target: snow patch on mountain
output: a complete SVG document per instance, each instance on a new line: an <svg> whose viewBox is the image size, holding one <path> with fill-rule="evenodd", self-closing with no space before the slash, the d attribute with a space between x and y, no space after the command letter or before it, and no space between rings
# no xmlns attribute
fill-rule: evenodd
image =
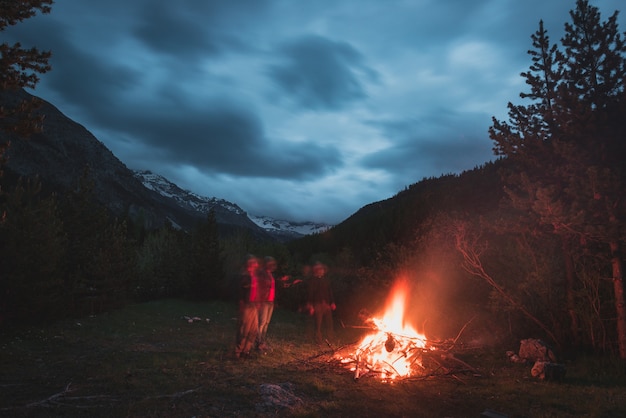
<svg viewBox="0 0 626 418"><path fill-rule="evenodd" d="M226 200L213 197L204 197L187 190L182 189L162 176L151 172L143 169L143 171L134 171L134 175L143 183L145 187L154 191L166 197L172 198L181 205L206 214L213 206L219 206L229 211L239 215L247 215L245 211L237 205Z"/></svg>
<svg viewBox="0 0 626 418"><path fill-rule="evenodd" d="M285 232L289 232L300 235L309 235L324 232L331 228L333 226L328 224L309 222L295 222L284 220L280 220L265 216L255 215L248 214L249 218L257 225L269 232L276 231Z"/></svg>

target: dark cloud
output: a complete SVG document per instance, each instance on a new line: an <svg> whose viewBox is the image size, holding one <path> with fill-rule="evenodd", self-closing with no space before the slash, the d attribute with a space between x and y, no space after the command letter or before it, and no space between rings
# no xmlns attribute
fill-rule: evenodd
<svg viewBox="0 0 626 418"><path fill-rule="evenodd" d="M294 144L274 142L266 137L260 120L250 111L235 105L222 102L199 107L178 106L176 111L156 119L151 111L137 113L127 120L126 130L133 133L145 144L160 150L160 154L167 155L168 163L194 165L202 172L211 173L221 173L236 176L270 178L283 178L293 180L300 180L313 178L334 170L343 163L338 150L335 146L324 146L311 142L304 144Z"/></svg>
<svg viewBox="0 0 626 418"><path fill-rule="evenodd" d="M117 121L116 112L126 112L119 107L120 97L139 84L143 74L113 60L105 60L97 51L84 45L80 48L73 38L71 33L57 22L42 20L35 26L24 25L13 28L9 37L35 45L42 50L48 50L52 52L50 63L52 70L42 76L43 84L59 98L62 103L66 103L76 108L80 108L87 121L97 124L113 124Z"/></svg>
<svg viewBox="0 0 626 418"><path fill-rule="evenodd" d="M248 49L246 45L250 40L244 38L246 31L241 29L251 25L254 21L263 18L266 1L242 0L235 1L223 0L199 1L195 0L173 1L144 1L137 10L138 19L132 33L153 51L186 60L207 58L225 52Z"/></svg>
<svg viewBox="0 0 626 418"><path fill-rule="evenodd" d="M365 166L390 172L402 172L406 178L419 179L432 176L432 173L445 174L462 172L493 159L492 144L484 125L489 119L489 115L460 113L447 109L439 109L421 117L376 121L370 123L379 128L385 137L390 138L390 144L387 148L366 156L360 162Z"/></svg>
<svg viewBox="0 0 626 418"><path fill-rule="evenodd" d="M280 50L284 62L272 66L268 69L268 73L281 89L299 105L306 108L316 110L338 110L347 106L355 101L363 99L367 97L358 73L365 73L371 78L374 74L363 62L363 58L359 52L347 43L343 42L337 42L318 36L304 36L283 46Z"/></svg>
<svg viewBox="0 0 626 418"><path fill-rule="evenodd" d="M63 44L64 48L56 48L51 62L54 69L48 77L48 82L47 86L65 101L73 106L80 108L87 121L97 124L113 126L119 121L118 115L126 113L129 111L120 107L122 101L127 92L137 87L142 78L142 74L136 70L115 62L102 62L100 57L90 52L77 50L70 44Z"/></svg>
<svg viewBox="0 0 626 418"><path fill-rule="evenodd" d="M217 54L222 48L222 44L228 40L223 39L215 39L204 27L189 21L188 17L177 11L181 9L166 8L160 5L155 7L147 7L145 12L133 31L134 35L155 52L169 54L174 56L191 58L202 54L206 56Z"/></svg>

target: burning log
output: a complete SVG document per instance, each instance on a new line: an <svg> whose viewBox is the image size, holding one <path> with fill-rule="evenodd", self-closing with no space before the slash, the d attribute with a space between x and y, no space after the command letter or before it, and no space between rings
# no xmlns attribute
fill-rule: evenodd
<svg viewBox="0 0 626 418"><path fill-rule="evenodd" d="M354 358L349 360L354 362L355 380L367 373L372 372L380 374L385 379L392 379L396 377L410 374L412 368L415 364L421 367L421 360L424 349L422 340L417 338L409 338L388 333L380 337L371 339L368 343L360 345L357 349Z"/></svg>
<svg viewBox="0 0 626 418"><path fill-rule="evenodd" d="M348 347L348 353L335 353L341 363L354 373L354 381L366 376L378 377L384 381L392 381L412 379L422 379L437 376L451 376L460 380L456 375L470 373L475 376L479 376L480 372L472 366L457 357L452 353L443 349L426 346L421 346L422 340L409 338L388 333L385 339L373 341L366 345L361 344ZM394 340L395 344L392 350L388 351L390 338Z"/></svg>

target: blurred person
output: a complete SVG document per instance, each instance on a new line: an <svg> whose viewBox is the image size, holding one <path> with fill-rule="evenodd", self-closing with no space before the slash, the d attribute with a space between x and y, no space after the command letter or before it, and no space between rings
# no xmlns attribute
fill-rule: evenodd
<svg viewBox="0 0 626 418"><path fill-rule="evenodd" d="M241 276L239 286L238 302L239 308L235 352L235 357L239 359L249 357L251 351L254 347L258 332L258 313L257 306L259 297L258 293L259 281L258 275L259 261L257 257L249 255L246 262L246 267Z"/></svg>
<svg viewBox="0 0 626 418"><path fill-rule="evenodd" d="M330 281L327 275L328 269L326 265L320 262L316 262L312 268L312 276L309 280L307 298L307 306L309 314L313 316L314 334L316 343L321 345L323 341L334 338L332 313L336 308Z"/></svg>
<svg viewBox="0 0 626 418"><path fill-rule="evenodd" d="M265 351L269 349L266 339L268 327L273 313L276 290L276 281L273 274L277 266L276 260L272 257L266 256L263 261L263 265L259 270L259 284L258 291L259 299L257 304L258 316L258 323L259 323L257 339L257 349L260 351Z"/></svg>
<svg viewBox="0 0 626 418"><path fill-rule="evenodd" d="M259 269L259 288L258 292L259 298L257 305L258 312L259 328L257 338L257 350L264 352L270 349L267 340L267 332L274 310L276 297L278 288L287 288L302 281L298 279L289 282L290 277L285 275L277 280L274 275L277 267L277 261L272 256L266 256L263 260L263 264Z"/></svg>

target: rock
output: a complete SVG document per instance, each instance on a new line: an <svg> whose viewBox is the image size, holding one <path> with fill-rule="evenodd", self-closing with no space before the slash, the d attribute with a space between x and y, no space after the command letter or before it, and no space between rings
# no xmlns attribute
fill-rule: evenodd
<svg viewBox="0 0 626 418"><path fill-rule="evenodd" d="M289 409L303 404L303 401L293 393L295 387L294 383L286 382L279 384L261 384L259 387L259 391L262 401L256 405L256 409L263 412L272 411L277 411L283 409Z"/></svg>
<svg viewBox="0 0 626 418"><path fill-rule="evenodd" d="M544 342L538 339L526 339L521 341L519 352L519 357L530 362L535 362L539 361L548 362L557 362L556 356L550 347Z"/></svg>

